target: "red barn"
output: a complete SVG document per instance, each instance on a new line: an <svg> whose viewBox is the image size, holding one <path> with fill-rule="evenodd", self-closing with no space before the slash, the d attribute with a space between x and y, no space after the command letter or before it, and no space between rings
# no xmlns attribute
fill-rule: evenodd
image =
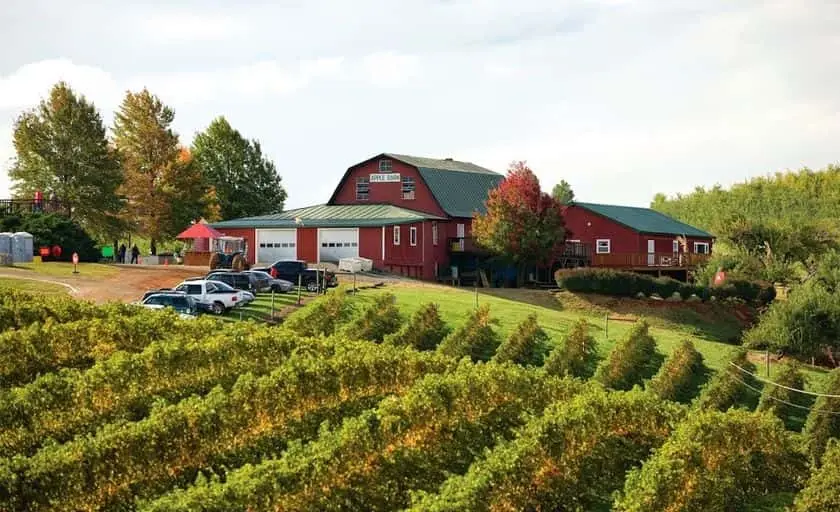
<svg viewBox="0 0 840 512"><path fill-rule="evenodd" d="M342 258L359 256L373 260L375 269L428 280L450 273L451 264L462 270L474 268L481 256L472 242L471 227L474 212L484 213L488 192L504 180L502 175L474 164L447 159L435 159L384 153L349 167L326 204L286 211L278 214L229 220L213 224L214 228L229 235L245 237L249 243L248 262L269 264L280 259L299 259L310 263L335 262ZM711 251L712 236L649 209L577 203L564 209L570 241L565 260L587 265L658 271L685 270ZM675 240L680 234L688 238L688 250L678 248Z"/></svg>
<svg viewBox="0 0 840 512"><path fill-rule="evenodd" d="M452 254L470 252L471 220L475 212L483 212L488 192L502 181L502 175L474 164L447 159L434 159L384 153L348 168L327 204L286 211L279 214L231 220L215 223L213 227L227 234L246 237L249 242L249 262L270 263L279 259L297 259L309 262L336 262L341 258L359 256L373 260L376 269L424 279L433 279L448 268Z"/></svg>
<svg viewBox="0 0 840 512"><path fill-rule="evenodd" d="M577 202L564 208L564 215L567 231L568 252L582 263L596 267L609 267L671 275L684 278L687 270L706 260L711 253L714 237L710 234L651 209L645 208Z"/></svg>

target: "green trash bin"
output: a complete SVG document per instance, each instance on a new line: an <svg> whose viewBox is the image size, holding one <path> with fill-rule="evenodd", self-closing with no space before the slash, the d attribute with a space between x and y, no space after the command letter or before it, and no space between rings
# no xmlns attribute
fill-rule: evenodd
<svg viewBox="0 0 840 512"><path fill-rule="evenodd" d="M101 250L101 254L102 258L107 259L113 259L114 255L114 250L113 246L107 245L108 246L103 246Z"/></svg>

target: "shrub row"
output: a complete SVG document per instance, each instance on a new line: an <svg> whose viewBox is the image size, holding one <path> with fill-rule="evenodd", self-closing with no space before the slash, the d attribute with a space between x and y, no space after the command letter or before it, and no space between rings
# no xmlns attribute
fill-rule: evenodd
<svg viewBox="0 0 840 512"><path fill-rule="evenodd" d="M708 286L686 283L669 278L657 278L646 275L609 269L589 268L561 269L555 273L556 282L560 288L568 291L582 293L593 293L623 297L634 297L641 293L648 295L657 294L664 298L670 297L677 293L685 299L693 295L705 300L714 297L718 300L735 298L754 303L767 304L775 298L775 289L772 285L755 282L736 280L730 280L719 286Z"/></svg>

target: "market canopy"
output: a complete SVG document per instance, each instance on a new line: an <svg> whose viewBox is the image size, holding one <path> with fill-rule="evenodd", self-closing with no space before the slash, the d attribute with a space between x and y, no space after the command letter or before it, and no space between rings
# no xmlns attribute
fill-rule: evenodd
<svg viewBox="0 0 840 512"><path fill-rule="evenodd" d="M203 223L196 223L181 233L177 235L176 239L191 239L210 238L217 239L225 235L208 225Z"/></svg>

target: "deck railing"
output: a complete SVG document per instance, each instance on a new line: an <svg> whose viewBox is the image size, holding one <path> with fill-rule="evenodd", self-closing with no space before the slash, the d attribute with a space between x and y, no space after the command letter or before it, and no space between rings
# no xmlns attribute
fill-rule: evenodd
<svg viewBox="0 0 840 512"><path fill-rule="evenodd" d="M45 200L37 201L33 199L0 199L0 217L14 215L18 215L37 212L54 213L52 212L60 213L64 211L63 206L58 200Z"/></svg>
<svg viewBox="0 0 840 512"><path fill-rule="evenodd" d="M450 253L483 253L483 250L475 244L474 238L470 237L453 237L448 239L448 245Z"/></svg>
<svg viewBox="0 0 840 512"><path fill-rule="evenodd" d="M592 267L625 268L691 268L706 262L710 255L706 254L684 253L612 253L608 254L592 254Z"/></svg>

